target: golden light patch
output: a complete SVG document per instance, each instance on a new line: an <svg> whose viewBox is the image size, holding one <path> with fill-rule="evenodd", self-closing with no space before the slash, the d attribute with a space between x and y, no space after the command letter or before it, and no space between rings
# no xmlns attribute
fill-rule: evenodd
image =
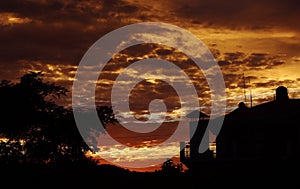
<svg viewBox="0 0 300 189"><path fill-rule="evenodd" d="M153 84L157 84L156 79L146 79L146 81Z"/></svg>
<svg viewBox="0 0 300 189"><path fill-rule="evenodd" d="M28 23L33 21L31 19L26 17L22 18L23 17L18 17L18 16L12 13L0 13L0 25L6 26L18 24L23 24Z"/></svg>

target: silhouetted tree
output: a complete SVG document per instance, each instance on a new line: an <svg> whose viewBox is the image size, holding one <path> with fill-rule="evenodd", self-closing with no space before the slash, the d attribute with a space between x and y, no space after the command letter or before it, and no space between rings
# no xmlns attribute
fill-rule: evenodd
<svg viewBox="0 0 300 189"><path fill-rule="evenodd" d="M30 72L21 77L19 83L13 84L9 81L5 80L1 82L0 87L1 114L2 120L1 128L0 129L1 133L5 134L8 138L12 139L24 138L23 134L28 134L23 132L31 129L32 125L36 125L45 123L49 117L57 113L57 109L61 108L54 103L54 98L58 98L62 95L65 95L68 90L61 86L57 86L53 83L45 82L42 79L43 75L42 72Z"/></svg>
<svg viewBox="0 0 300 189"><path fill-rule="evenodd" d="M4 79L0 84L0 115L1 119L0 132L0 138L6 139L0 142L0 159L7 161L28 161L41 163L50 162L54 163L79 162L89 162L85 154L89 149L78 131L73 115L72 110L59 106L55 103L55 99L66 95L68 91L66 88L44 81L42 72L29 72L21 77L19 83L12 83ZM102 122L114 122L114 117L110 107L98 107L98 114Z"/></svg>
<svg viewBox="0 0 300 189"><path fill-rule="evenodd" d="M180 175L178 174L182 173L183 169L183 165L181 163L175 164L172 159L170 159L166 160L163 164L162 163L161 170L155 172L157 172L163 175Z"/></svg>

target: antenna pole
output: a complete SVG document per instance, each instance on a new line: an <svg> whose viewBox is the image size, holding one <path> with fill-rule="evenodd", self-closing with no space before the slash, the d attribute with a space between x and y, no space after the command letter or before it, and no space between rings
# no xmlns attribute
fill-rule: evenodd
<svg viewBox="0 0 300 189"><path fill-rule="evenodd" d="M245 104L246 102L247 99L246 98L246 87L245 80L244 71L243 74L243 86L244 98Z"/></svg>
<svg viewBox="0 0 300 189"><path fill-rule="evenodd" d="M250 106L252 109L252 87L250 79L249 78L250 91Z"/></svg>
<svg viewBox="0 0 300 189"><path fill-rule="evenodd" d="M250 106L252 109L252 89L250 87Z"/></svg>

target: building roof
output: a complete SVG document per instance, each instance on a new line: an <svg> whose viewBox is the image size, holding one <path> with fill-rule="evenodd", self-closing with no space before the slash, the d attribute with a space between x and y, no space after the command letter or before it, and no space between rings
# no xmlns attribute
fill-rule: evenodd
<svg viewBox="0 0 300 189"><path fill-rule="evenodd" d="M210 117L206 114L198 110L195 110L186 115L187 118L208 118Z"/></svg>
<svg viewBox="0 0 300 189"><path fill-rule="evenodd" d="M250 108L246 107L240 107L231 112L225 116L225 119L245 119L249 118L254 119L269 119L267 118L274 119L279 118L296 116L300 116L300 99L289 99L287 100L282 102L280 101L276 101L276 100L261 104Z"/></svg>
<svg viewBox="0 0 300 189"><path fill-rule="evenodd" d="M232 119L244 119L242 120L249 119L254 119L275 120L279 118L290 118L294 116L300 116L300 99L289 99L288 95L288 91L286 87L282 86L279 86L276 90L276 98L272 101L268 102L249 108L243 103L244 102L239 103L239 107L225 116L225 119L229 120Z"/></svg>

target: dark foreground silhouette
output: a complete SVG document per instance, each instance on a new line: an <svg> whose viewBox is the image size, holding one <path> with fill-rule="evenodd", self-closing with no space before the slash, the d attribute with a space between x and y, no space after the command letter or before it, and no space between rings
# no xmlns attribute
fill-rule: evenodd
<svg viewBox="0 0 300 189"><path fill-rule="evenodd" d="M300 184L296 182L300 177L299 171L300 165L300 99L289 99L287 87L279 86L276 90L276 95L274 100L254 106L248 107L242 101L238 108L223 116L210 120L213 122L221 119L225 120L215 142L216 148L216 155L209 148L203 153L198 153L198 148L203 139L208 144L208 138L204 134L209 120L207 116L203 115L196 119L190 114L191 119L190 126L198 125L194 135L181 152L181 160L189 169L194 175L201 175L209 180L215 179L223 183L234 184L238 182L244 182L244 185L253 184L259 185L263 183L271 186L281 184L287 185L293 183ZM214 128L212 128L211 132L214 133Z"/></svg>
<svg viewBox="0 0 300 189"><path fill-rule="evenodd" d="M180 164L175 164L170 160L166 161L159 170L152 172L137 172L111 165L103 164L84 155L90 150L81 137L77 129L71 110L57 105L55 99L68 94L68 90L63 87L44 81L42 72L31 72L21 77L19 83L12 83L5 80L0 83L0 114L1 118L0 133L0 169L1 175L0 180L1 186L8 185L12 187L16 186L24 188L35 186L39 188L60 187L101 187L117 188L121 187L126 188L197 188L218 186L229 187L238 187L263 185L268 186L275 186L279 184L290 185L298 185L300 167L297 160L290 159L283 161L263 159L256 160L232 159L226 161L208 159L198 162L196 166L192 166L184 172ZM110 107L98 107L98 113L100 120L104 123L113 123L115 120Z"/></svg>
<svg viewBox="0 0 300 189"><path fill-rule="evenodd" d="M76 163L68 165L36 165L28 164L11 166L1 166L2 175L0 180L2 184L9 184L10 186L35 187L41 188L46 187L91 187L98 186L101 188L107 186L111 188L123 187L127 188L160 188L164 187L171 188L186 188L221 187L235 187L239 188L250 187L273 187L277 186L292 187L299 187L299 165L295 166L292 162L279 163L275 162L252 162L241 162L211 163L207 162L200 166L200 169L194 172L190 170L178 173L164 172L162 169L155 172L136 172L111 165L80 165Z"/></svg>

